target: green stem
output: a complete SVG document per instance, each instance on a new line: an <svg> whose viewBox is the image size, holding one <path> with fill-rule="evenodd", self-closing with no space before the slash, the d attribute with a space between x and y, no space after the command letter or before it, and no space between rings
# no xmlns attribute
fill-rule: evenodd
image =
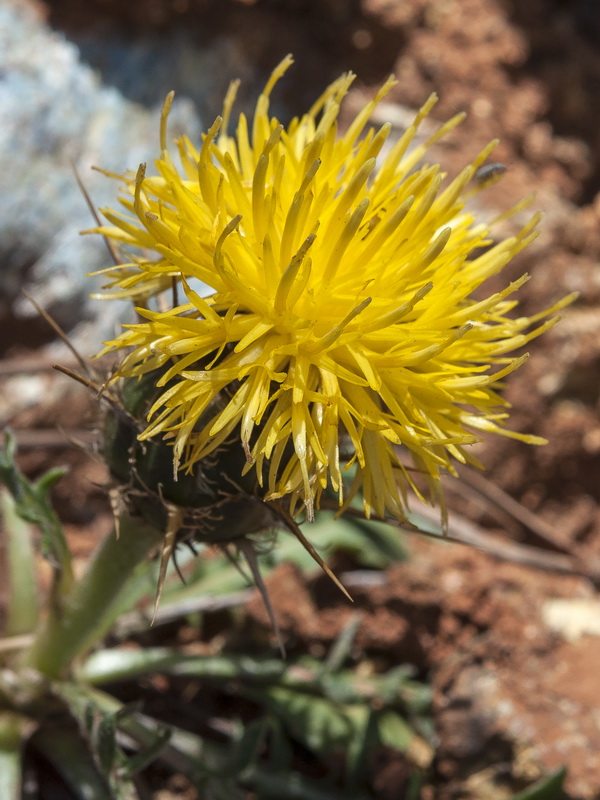
<svg viewBox="0 0 600 800"><path fill-rule="evenodd" d="M68 669L74 658L92 646L105 635L122 609L122 596L126 591L129 580L155 547L161 542L163 536L160 531L147 525L140 520L124 517L121 521L119 539L113 533L106 537L93 557L86 572L76 583L65 599L62 613L49 615L36 637L32 646L25 656L24 666L32 667L53 679L61 677Z"/></svg>
<svg viewBox="0 0 600 800"><path fill-rule="evenodd" d="M6 800L18 800L21 796L21 753L24 735L28 725L27 719L18 714L11 712L1 712L0 717L0 797Z"/></svg>

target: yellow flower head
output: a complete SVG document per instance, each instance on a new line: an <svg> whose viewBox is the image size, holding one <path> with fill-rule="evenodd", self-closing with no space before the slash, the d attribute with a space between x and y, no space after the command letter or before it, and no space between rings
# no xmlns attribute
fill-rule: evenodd
<svg viewBox="0 0 600 800"><path fill-rule="evenodd" d="M99 229L105 236L136 249L130 263L111 267L110 296L138 298L142 319L108 344L106 350L129 349L112 380L158 371L157 387L164 387L149 413L141 439L163 435L172 441L175 469L191 469L203 458L236 436L267 500L288 497L292 514L304 506L310 519L324 489L331 486L343 508L361 490L366 514L404 518L407 486L414 488L414 473L426 476L432 498L439 498L440 471L453 471L452 460L476 463L466 447L479 439L473 432L492 431L537 444L543 440L503 429L506 402L497 394L498 382L526 359L507 356L556 321L547 317L572 297L533 317L509 317L517 302L510 298L526 277L487 297L471 295L535 237L535 217L516 235L493 244L489 227L464 208L470 182L491 151L494 142L446 186L438 165L421 164L427 147L461 121L455 116L424 144L411 147L417 128L436 100L431 97L399 140L389 143L391 127L366 128L375 107L395 83L390 78L339 137L336 123L341 103L354 78L347 73L331 84L306 114L285 127L268 113L272 87L293 62L289 56L276 68L258 100L251 126L241 114L233 137L227 131L237 83L228 92L222 112L196 149L186 137L178 141L180 169L167 149L166 126L170 97L163 112L158 177L146 177L143 165L135 176L125 176L124 214L104 211L110 225ZM343 472L353 466L353 479L344 496ZM162 303L152 309L148 301L166 290ZM193 286L198 280L210 287L203 297Z"/></svg>

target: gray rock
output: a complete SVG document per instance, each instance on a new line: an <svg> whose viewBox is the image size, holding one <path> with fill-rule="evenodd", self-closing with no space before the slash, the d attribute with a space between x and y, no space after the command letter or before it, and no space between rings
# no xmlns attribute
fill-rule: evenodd
<svg viewBox="0 0 600 800"><path fill-rule="evenodd" d="M38 313L18 295L24 287L69 331L77 325L80 345L96 350L99 339L111 335L123 308L113 302L104 303L90 300L87 293L99 287L101 280L86 277L88 273L111 264L100 236L80 236L80 231L95 225L74 177L72 164L76 167L97 207L115 205L117 183L90 169L95 164L118 174L158 155L159 107L150 110L124 99L116 89L103 86L97 74L81 61L77 47L46 26L33 5L23 0L0 0L0 317L12 307L12 313L26 316ZM200 123L192 102L184 98L175 101L170 119L169 133L174 137L185 131L192 139L200 137Z"/></svg>

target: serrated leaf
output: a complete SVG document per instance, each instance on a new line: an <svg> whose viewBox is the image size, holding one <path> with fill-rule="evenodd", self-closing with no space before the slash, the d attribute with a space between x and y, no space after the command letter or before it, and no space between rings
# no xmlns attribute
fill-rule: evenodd
<svg viewBox="0 0 600 800"><path fill-rule="evenodd" d="M25 520L36 525L40 529L42 554L50 561L55 571L51 604L59 602L61 597L65 596L73 582L71 556L62 526L52 507L49 493L58 480L65 474L66 470L62 468L53 468L35 482L31 482L24 476L15 463L15 442L11 432L6 429L4 447L0 452L0 479L10 491L15 501L16 512Z"/></svg>

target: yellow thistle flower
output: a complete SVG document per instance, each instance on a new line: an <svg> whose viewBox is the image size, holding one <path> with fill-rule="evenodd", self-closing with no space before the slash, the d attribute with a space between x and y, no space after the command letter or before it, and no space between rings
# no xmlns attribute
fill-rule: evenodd
<svg viewBox="0 0 600 800"><path fill-rule="evenodd" d="M535 237L536 216L515 235L493 244L489 226L464 209L470 183L496 143L491 144L445 188L440 167L421 163L427 148L461 121L461 114L445 124L426 143L410 148L418 127L436 101L430 97L399 141L388 144L391 125L365 129L374 109L396 82L391 77L340 136L336 127L340 105L355 76L347 73L331 84L306 114L285 127L269 114L269 93L293 61L288 56L274 71L256 105L251 128L241 114L233 137L227 134L237 83L227 93L223 113L208 131L199 150L185 137L177 142L181 168L176 166L167 148L166 123L171 97L163 109L158 177L147 177L143 164L136 175L125 176L124 214L104 211L110 225L97 229L107 237L137 250L134 260L110 269L109 296L138 298L141 321L107 344L106 350L129 349L111 380L159 371L158 387L165 387L150 410L142 440L161 435L172 441L175 470L189 470L235 435L266 499L289 498L292 515L304 506L309 520L325 488L332 487L343 509L361 491L366 515L405 517L407 486L418 492L412 473L425 475L432 500L440 499L440 471L454 472L452 461L476 463L467 448L489 430L536 445L544 440L504 429L507 402L498 394L499 381L525 361L506 355L549 328L557 320L547 316L573 300L571 296L533 317L510 317L517 302L511 297L528 276L487 297L472 294ZM173 288L173 308L149 307L151 297ZM344 496L343 471L354 466L354 478ZM193 278L211 287L207 297L193 289Z"/></svg>

